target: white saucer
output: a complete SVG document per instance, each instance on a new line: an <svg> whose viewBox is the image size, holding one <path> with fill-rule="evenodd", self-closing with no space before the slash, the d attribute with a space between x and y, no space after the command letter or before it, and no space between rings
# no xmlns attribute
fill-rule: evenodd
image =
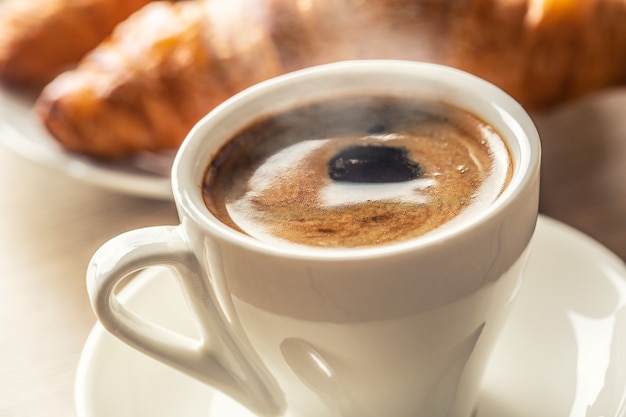
<svg viewBox="0 0 626 417"><path fill-rule="evenodd" d="M527 270L527 276L508 326L497 347L484 381L484 390L478 406L477 417L623 417L626 413L626 269L622 261L599 244L579 232L548 218L540 217ZM218 392L131 349L96 325L88 338L79 363L75 389L78 417L252 417L247 411ZM144 271L123 294L132 308L163 324L193 336L193 323L175 282L166 268Z"/></svg>

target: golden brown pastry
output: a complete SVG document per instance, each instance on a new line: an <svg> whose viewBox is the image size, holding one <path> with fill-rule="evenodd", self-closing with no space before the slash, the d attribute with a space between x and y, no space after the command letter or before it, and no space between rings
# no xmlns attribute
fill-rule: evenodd
<svg viewBox="0 0 626 417"><path fill-rule="evenodd" d="M36 107L48 129L69 150L105 158L116 158L142 151L153 151L176 148L194 123L209 110L236 91L281 72L268 31L260 30L250 7L238 8L234 0L206 4L202 2L156 2L149 4L120 25L110 38L85 57L78 69L64 73L45 88Z"/></svg>
<svg viewBox="0 0 626 417"><path fill-rule="evenodd" d="M90 50L103 40L113 29L115 25L146 4L151 0L4 0L0 5L0 81L15 87L38 90L60 73L75 64Z"/></svg>
<svg viewBox="0 0 626 417"><path fill-rule="evenodd" d="M453 18L457 22L448 36L449 44L445 63L474 73L500 86L529 109L542 109L626 81L626 0L473 0L469 6L460 12L467 18Z"/></svg>
<svg viewBox="0 0 626 417"><path fill-rule="evenodd" d="M499 85L529 108L541 108L625 81L626 68L626 0L206 0L178 3L158 2L148 5L117 27L112 36L86 56L77 69L63 74L44 89L37 104L38 113L52 134L69 150L103 158L119 158L141 151L175 150L195 121L221 101L253 83L289 71L312 65L346 59L379 58L397 58L443 63L472 72Z"/></svg>

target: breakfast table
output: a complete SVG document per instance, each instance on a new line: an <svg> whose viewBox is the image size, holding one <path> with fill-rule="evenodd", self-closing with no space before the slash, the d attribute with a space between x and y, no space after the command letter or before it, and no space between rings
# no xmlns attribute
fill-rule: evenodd
<svg viewBox="0 0 626 417"><path fill-rule="evenodd" d="M76 417L74 384L78 361L85 342L95 322L86 292L85 273L90 257L99 246L110 238L124 231L144 226L178 223L175 208L169 200L148 198L97 186L71 175L16 154L6 147L0 147L0 417ZM568 104L547 112L533 115L543 141L543 167L540 212L581 230L626 261L626 90L612 90Z"/></svg>

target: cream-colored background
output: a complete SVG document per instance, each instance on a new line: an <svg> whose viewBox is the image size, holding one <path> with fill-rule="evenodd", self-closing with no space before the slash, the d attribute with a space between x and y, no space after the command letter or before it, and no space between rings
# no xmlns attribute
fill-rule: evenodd
<svg viewBox="0 0 626 417"><path fill-rule="evenodd" d="M141 226L178 223L173 204L121 195L85 184L50 169L36 165L0 147L0 417L75 417L73 393L74 374L82 346L95 320L88 302L84 281L85 270L92 253L107 239L121 232ZM536 118L544 143L543 182L541 210L545 213L583 230L626 259L626 114L626 92L614 91L570 105L550 115Z"/></svg>
<svg viewBox="0 0 626 417"><path fill-rule="evenodd" d="M139 226L178 223L173 203L147 200L112 193L77 181L49 169L37 166L0 147L0 263L0 417L71 417L75 415L73 403L73 380L79 354L89 331L95 320L88 301L84 280L86 267L92 254L100 244L116 234Z"/></svg>

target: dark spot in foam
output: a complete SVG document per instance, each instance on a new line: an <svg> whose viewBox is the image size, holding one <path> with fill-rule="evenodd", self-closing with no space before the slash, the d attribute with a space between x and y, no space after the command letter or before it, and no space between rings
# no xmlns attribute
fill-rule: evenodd
<svg viewBox="0 0 626 417"><path fill-rule="evenodd" d="M386 127L384 125L380 124L376 124L369 128L367 131L368 134L378 134L383 133L386 129Z"/></svg>
<svg viewBox="0 0 626 417"><path fill-rule="evenodd" d="M366 183L379 183L402 182L418 179L423 174L420 166L409 158L408 151L402 147L379 146L369 145L366 146L352 146L344 149L328 161L328 174L331 179L336 181Z"/></svg>

